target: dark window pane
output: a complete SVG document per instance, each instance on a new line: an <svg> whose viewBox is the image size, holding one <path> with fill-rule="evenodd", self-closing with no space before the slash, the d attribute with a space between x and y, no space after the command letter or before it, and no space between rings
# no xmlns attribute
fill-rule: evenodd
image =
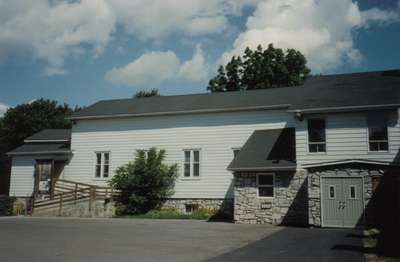
<svg viewBox="0 0 400 262"><path fill-rule="evenodd" d="M318 152L318 148L317 144L309 144L309 152Z"/></svg>
<svg viewBox="0 0 400 262"><path fill-rule="evenodd" d="M380 151L388 151L388 143L386 142L380 142L379 145Z"/></svg>
<svg viewBox="0 0 400 262"><path fill-rule="evenodd" d="M325 120L321 119L311 119L309 120L308 121L308 130L309 142L325 142Z"/></svg>
<svg viewBox="0 0 400 262"><path fill-rule="evenodd" d="M329 189L329 197L331 198L335 198L335 187L334 186L330 186Z"/></svg>
<svg viewBox="0 0 400 262"><path fill-rule="evenodd" d="M273 197L273 189L274 191L273 187L260 187L258 188L259 192L259 196L262 197Z"/></svg>
<svg viewBox="0 0 400 262"><path fill-rule="evenodd" d="M189 177L190 175L190 164L184 164L184 175L185 177Z"/></svg>
<svg viewBox="0 0 400 262"><path fill-rule="evenodd" d="M351 199L355 199L356 197L356 190L355 186L350 186L350 197Z"/></svg>
<svg viewBox="0 0 400 262"><path fill-rule="evenodd" d="M103 177L108 177L109 173L109 165L104 165L103 170Z"/></svg>
<svg viewBox="0 0 400 262"><path fill-rule="evenodd" d="M186 151L184 152L185 154L185 161L186 163L190 163L190 151Z"/></svg>
<svg viewBox="0 0 400 262"><path fill-rule="evenodd" d="M101 175L101 165L96 165L96 171L95 175L96 177L100 177Z"/></svg>
<svg viewBox="0 0 400 262"><path fill-rule="evenodd" d="M109 153L104 153L104 164L109 164Z"/></svg>
<svg viewBox="0 0 400 262"><path fill-rule="evenodd" d="M261 185L273 185L273 175L259 175L258 178L258 184Z"/></svg>
<svg viewBox="0 0 400 262"><path fill-rule="evenodd" d="M96 163L100 165L101 163L101 153L97 153L96 156Z"/></svg>
<svg viewBox="0 0 400 262"><path fill-rule="evenodd" d="M369 140L388 140L387 127L385 126L370 126L369 129Z"/></svg>
<svg viewBox="0 0 400 262"><path fill-rule="evenodd" d="M199 176L199 164L194 164L193 167L193 176L197 176L195 177Z"/></svg>
<svg viewBox="0 0 400 262"><path fill-rule="evenodd" d="M194 155L194 162L199 162L199 151L193 151Z"/></svg>

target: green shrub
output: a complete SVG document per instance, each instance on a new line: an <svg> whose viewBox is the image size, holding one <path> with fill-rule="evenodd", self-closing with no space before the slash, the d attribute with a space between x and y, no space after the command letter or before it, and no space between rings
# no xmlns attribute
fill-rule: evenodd
<svg viewBox="0 0 400 262"><path fill-rule="evenodd" d="M16 199L15 197L8 197L10 196L1 195L0 198L0 216L9 216L13 214L13 206Z"/></svg>
<svg viewBox="0 0 400 262"><path fill-rule="evenodd" d="M117 215L132 214L144 214L151 210L160 208L165 200L173 194L173 190L177 176L177 165L166 165L162 163L165 157L165 150L158 151L156 148L151 148L147 153L143 150L138 150L134 161L118 168L115 176L110 180L110 185L121 192L118 198L116 199L118 203L116 211Z"/></svg>

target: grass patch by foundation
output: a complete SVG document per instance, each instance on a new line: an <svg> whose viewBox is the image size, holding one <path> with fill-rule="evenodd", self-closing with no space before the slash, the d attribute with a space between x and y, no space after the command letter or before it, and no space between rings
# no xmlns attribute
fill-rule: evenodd
<svg viewBox="0 0 400 262"><path fill-rule="evenodd" d="M189 214L184 214L180 213L177 209L171 208L165 208L163 209L150 211L144 214L125 215L119 217L128 218L139 218L162 219L186 219L203 220L207 220L216 215L216 211L212 209L208 209L202 208L195 210Z"/></svg>

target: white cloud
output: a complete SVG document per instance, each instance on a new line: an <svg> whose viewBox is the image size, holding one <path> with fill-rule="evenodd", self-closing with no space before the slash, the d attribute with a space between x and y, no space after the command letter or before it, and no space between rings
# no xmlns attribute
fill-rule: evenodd
<svg viewBox="0 0 400 262"><path fill-rule="evenodd" d="M7 110L8 110L9 106L5 104L1 103L0 104L0 117L2 117Z"/></svg>
<svg viewBox="0 0 400 262"><path fill-rule="evenodd" d="M201 81L206 80L209 76L209 66L205 58L202 50L200 46L201 45L198 45L191 59L183 63L180 68L179 73L178 75L182 78L192 81Z"/></svg>
<svg viewBox="0 0 400 262"><path fill-rule="evenodd" d="M233 45L233 49L223 54L220 62L225 63L234 55L241 55L247 46L254 48L259 44L266 46L270 43L282 48L294 48L299 50L307 57L310 66L314 73L326 71L337 67L346 61L357 64L363 59L360 51L354 47L352 31L366 27L372 24L384 24L399 20L398 11L387 11L375 8L363 11L360 10L357 3L350 0L323 0L319 1L313 0L266 0L258 4L252 16L248 17L245 32L239 34Z"/></svg>
<svg viewBox="0 0 400 262"><path fill-rule="evenodd" d="M118 85L135 86L152 85L156 85L163 81L168 80L173 78L179 68L180 62L179 58L171 50L166 52L152 52L144 54L137 59L123 67L113 69L106 73L106 79L112 83Z"/></svg>
<svg viewBox="0 0 400 262"><path fill-rule="evenodd" d="M0 0L0 61L13 55L24 53L32 54L36 58L46 62L44 75L56 75L65 74L64 64L66 58L81 56L91 52L94 58L101 54L111 38L115 28L120 25L124 28L124 32L146 39L158 41L172 33L181 32L191 36L218 33L226 29L228 24L228 17L240 15L242 8L247 5L255 5L256 0L151 0L34 0L15 0L11 1Z"/></svg>
<svg viewBox="0 0 400 262"><path fill-rule="evenodd" d="M103 0L61 1L56 1L38 0L34 1L26 0L4 1L0 1L0 58L24 50L32 53L34 57L46 61L49 69L45 70L45 74L50 75L63 73L63 68L65 57L81 55L88 50L92 52L94 56L99 54L108 42L115 25L115 18L108 4Z"/></svg>
<svg viewBox="0 0 400 262"><path fill-rule="evenodd" d="M228 16L236 15L240 15L242 8L248 5L253 5L259 1L251 0L189 0L191 1L183 0L108 0L115 12L119 24L123 25L125 29L128 33L136 34L144 39L158 39L175 32L183 32L192 35L200 35L220 32L226 28L228 24Z"/></svg>
<svg viewBox="0 0 400 262"><path fill-rule="evenodd" d="M195 82L207 79L209 72L209 66L204 56L200 46L197 46L191 59L182 63L173 51L159 52L152 52L146 53L130 63L121 67L112 69L106 73L105 78L115 85L129 86L152 87L156 86L165 81L171 80L182 79Z"/></svg>

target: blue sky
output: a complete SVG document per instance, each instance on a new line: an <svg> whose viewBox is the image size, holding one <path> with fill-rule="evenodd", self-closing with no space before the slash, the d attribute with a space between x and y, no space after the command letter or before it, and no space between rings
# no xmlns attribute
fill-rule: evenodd
<svg viewBox="0 0 400 262"><path fill-rule="evenodd" d="M131 97L137 90L158 88L164 95L205 92L208 80L212 77L218 64L223 63L233 55L241 54L246 46L266 45L272 42L278 47L298 49L306 55L313 73L339 73L400 68L400 3L396 0L386 1L366 0L357 2L350 0L230 0L98 0L67 1L51 0L18 0L12 1L0 0L0 116L6 107L28 102L41 97L53 99L73 105L88 105L101 99Z"/></svg>

